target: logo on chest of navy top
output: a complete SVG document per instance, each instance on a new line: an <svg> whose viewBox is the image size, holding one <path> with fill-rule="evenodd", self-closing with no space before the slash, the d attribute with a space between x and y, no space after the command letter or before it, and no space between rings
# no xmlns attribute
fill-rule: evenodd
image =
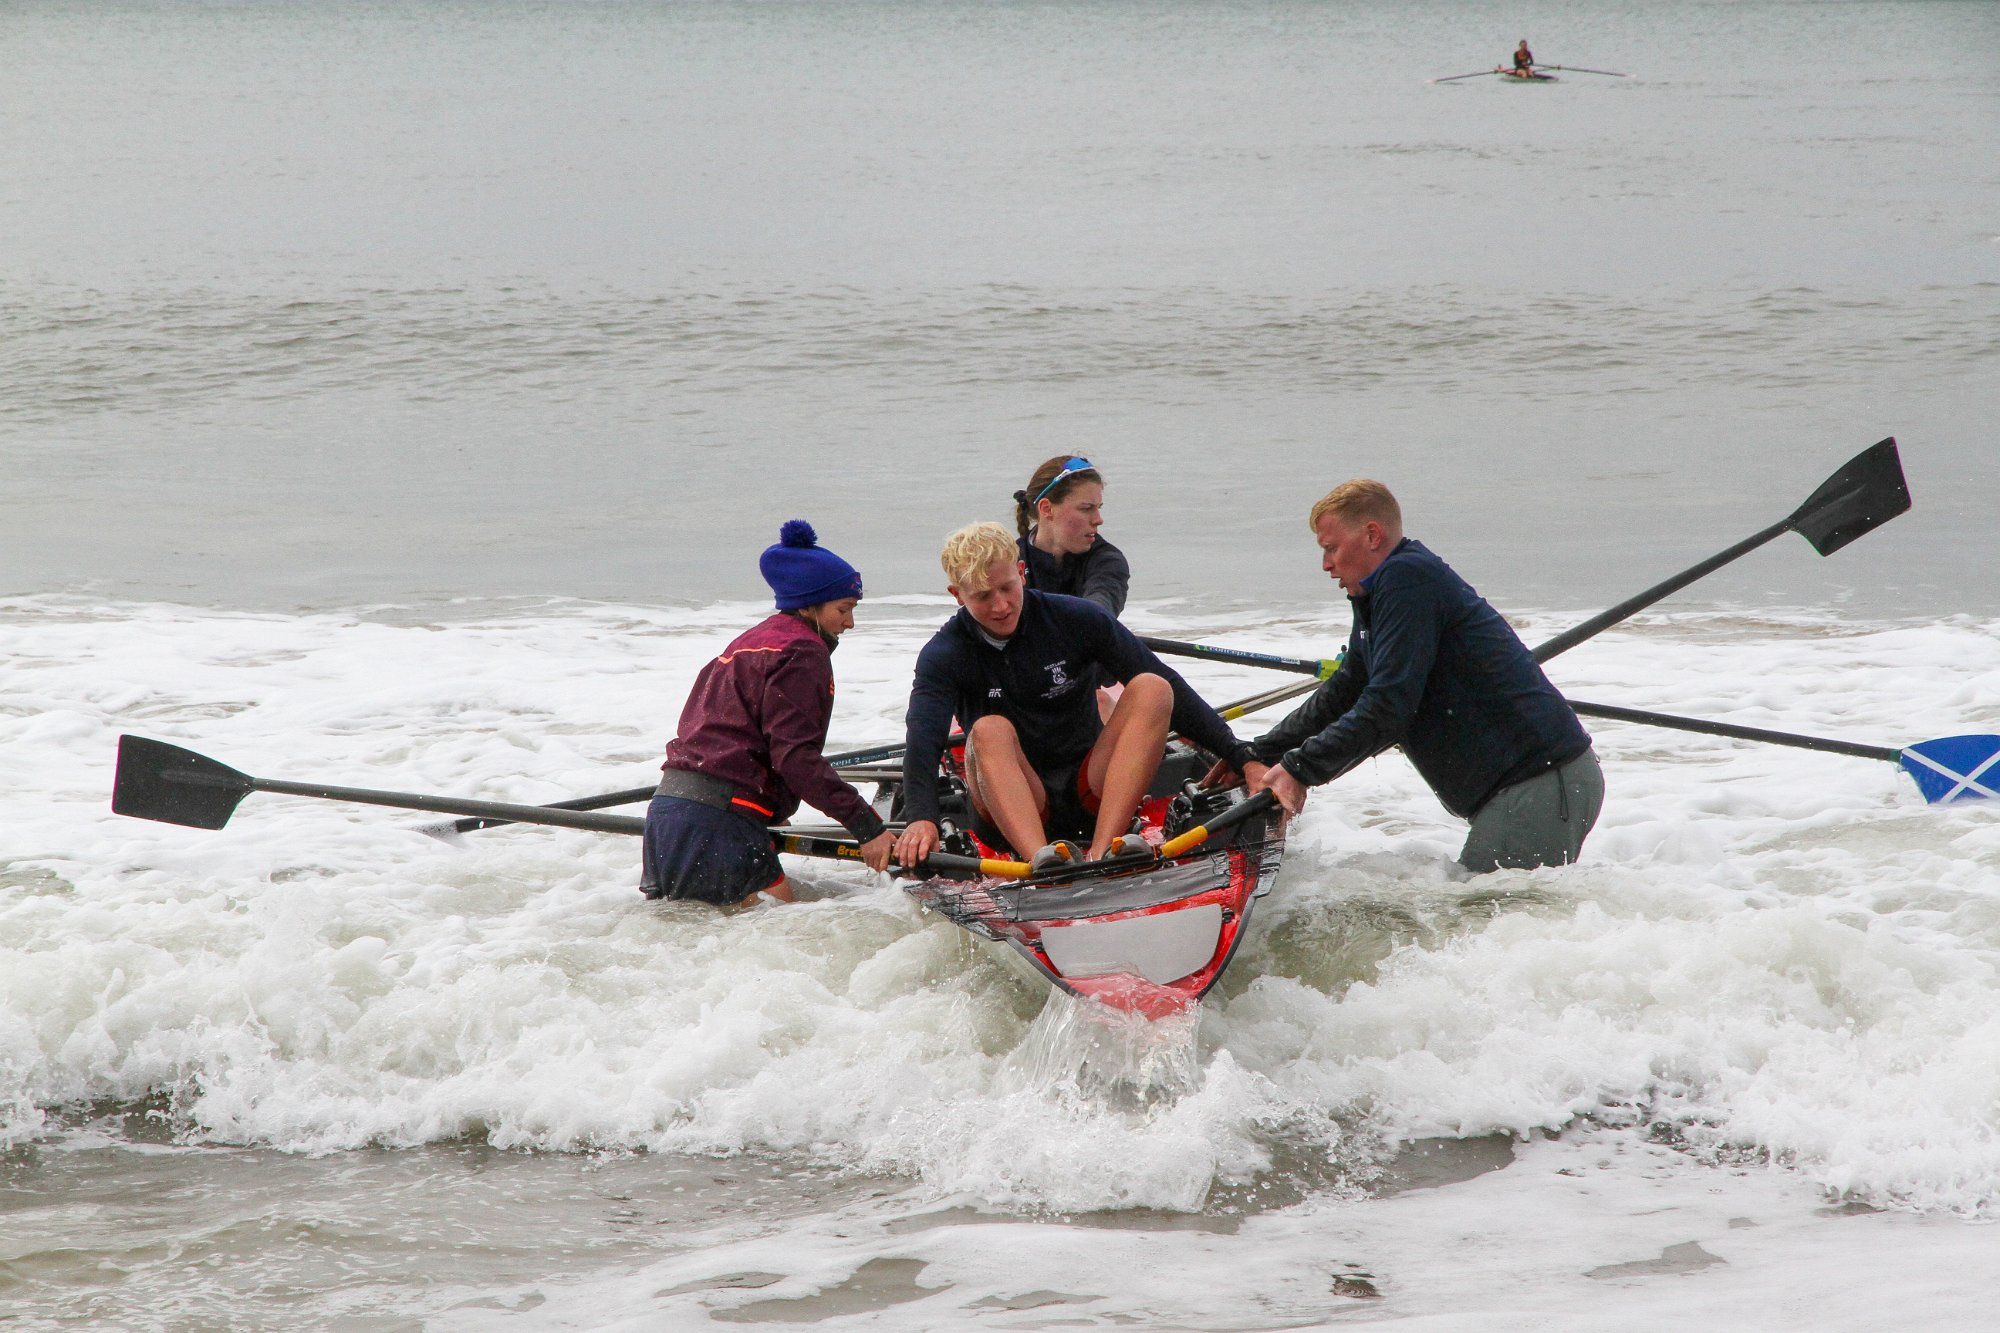
<svg viewBox="0 0 2000 1333"><path fill-rule="evenodd" d="M1049 688L1044 691L1042 697L1046 699L1058 698L1076 689L1077 681L1068 674L1066 662L1056 661L1047 664L1046 670L1049 676Z"/></svg>

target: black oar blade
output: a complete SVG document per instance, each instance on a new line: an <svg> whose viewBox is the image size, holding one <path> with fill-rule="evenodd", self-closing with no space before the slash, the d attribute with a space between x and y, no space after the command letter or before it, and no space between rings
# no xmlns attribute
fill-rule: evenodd
<svg viewBox="0 0 2000 1333"><path fill-rule="evenodd" d="M199 754L177 746L132 735L122 735L119 742L112 808L116 814L210 830L224 828L240 801L255 788L249 776Z"/></svg>
<svg viewBox="0 0 2000 1333"><path fill-rule="evenodd" d="M1807 539L1821 556L1829 555L1912 507L1894 436L1890 437L1860 453L1823 484L1792 517L1792 527Z"/></svg>

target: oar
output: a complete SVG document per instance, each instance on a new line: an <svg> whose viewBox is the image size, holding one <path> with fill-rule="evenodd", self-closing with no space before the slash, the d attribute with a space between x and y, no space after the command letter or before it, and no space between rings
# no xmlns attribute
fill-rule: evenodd
<svg viewBox="0 0 2000 1333"><path fill-rule="evenodd" d="M934 852L921 863L925 871L957 878L999 877L1004 878L1024 878L1032 872L1027 863L1000 859L968 857L938 852ZM861 861L857 843L851 840L795 835L780 829L772 829L774 847L780 852L804 856L854 861Z"/></svg>
<svg viewBox="0 0 2000 1333"><path fill-rule="evenodd" d="M1532 649L1534 661L1542 664L1788 531L1799 531L1822 557L1834 552L1909 509L1910 500L1894 438L1890 436L1858 454L1826 481L1787 518L1603 612ZM1292 687L1295 694L1318 688L1315 682ZM1986 769L1971 765L1979 771L1966 779L1969 783ZM1357 758L1343 773L1363 762Z"/></svg>
<svg viewBox="0 0 2000 1333"><path fill-rule="evenodd" d="M1941 803L1961 799L2000 798L2000 775L1988 776L2000 762L2000 735L1970 734L1930 739L1899 748L1870 745L1620 707L1569 700L1571 707L1579 714L1639 724L1897 763L1912 775L1928 803Z"/></svg>
<svg viewBox="0 0 2000 1333"><path fill-rule="evenodd" d="M1558 70L1569 72L1580 72L1617 77L1630 77L1622 73L1577 67L1554 65L1538 65L1533 68L1539 69Z"/></svg>
<svg viewBox="0 0 2000 1333"><path fill-rule="evenodd" d="M1317 688L1319 683L1317 679L1265 692L1219 710L1217 715L1229 721L1277 703L1286 701ZM900 768L857 767L843 770L852 781L894 784L902 782L903 772ZM1169 733L1169 740L1179 739L1179 733ZM956 743L958 738L954 737L950 743Z"/></svg>
<svg viewBox="0 0 2000 1333"><path fill-rule="evenodd" d="M1459 75L1426 80L1428 83L1435 84L1501 73L1501 69L1497 67L1492 69L1487 69Z"/></svg>
<svg viewBox="0 0 2000 1333"><path fill-rule="evenodd" d="M827 756L828 763L836 769L870 764L877 761L901 757L907 746L902 741ZM963 742L963 735L955 734L947 739L948 744Z"/></svg>
<svg viewBox="0 0 2000 1333"><path fill-rule="evenodd" d="M657 789L654 785L596 796L576 798L533 808L564 810L589 810L650 800ZM1287 687L1254 695L1217 711L1228 722L1295 696L1313 687L1309 684L1303 688ZM907 748L903 743L895 743L828 756L829 763L837 769L859 768L877 760L896 758ZM415 831L438 837L496 827L519 821L505 818L467 817L418 827ZM963 742L963 734L955 733L947 739L947 746ZM868 777L856 775L856 780L880 780L872 771Z"/></svg>
<svg viewBox="0 0 2000 1333"><path fill-rule="evenodd" d="M658 789L655 784L600 795L553 802L538 808L581 810L590 810L649 801ZM506 825L514 820L465 817L457 819L419 826L415 831L431 836L449 839L453 835ZM829 764L837 769L859 766L900 755L905 747L899 742L826 756ZM955 736L952 741L963 739Z"/></svg>
<svg viewBox="0 0 2000 1333"><path fill-rule="evenodd" d="M193 751L148 738L120 736L112 806L117 814L204 829L222 829L246 795L259 792L498 819L516 822L642 836L646 824L644 818L538 806L256 778ZM957 877L1023 877L1030 869L1021 863L935 854L922 863L924 869ZM806 856L860 861L855 842L790 834L773 829L773 841L778 850Z"/></svg>
<svg viewBox="0 0 2000 1333"><path fill-rule="evenodd" d="M1259 666L1311 675L1323 680L1331 677L1338 668L1340 659L1301 659L1142 635L1139 642L1156 652L1235 664Z"/></svg>
<svg viewBox="0 0 2000 1333"><path fill-rule="evenodd" d="M1821 556L1829 555L1910 508L1910 499L1893 436L1863 451L1837 471L1788 517L1533 649L1535 661L1544 662L1785 533L1799 531Z"/></svg>
<svg viewBox="0 0 2000 1333"><path fill-rule="evenodd" d="M1543 663L1788 531L1799 531L1822 556L1829 555L1910 508L1910 500L1893 436L1863 451L1833 475L1787 518L1534 648L1535 661ZM1338 667L1339 659L1301 659L1142 636L1142 642L1157 651L1291 671L1327 680Z"/></svg>
<svg viewBox="0 0 2000 1333"><path fill-rule="evenodd" d="M1276 688L1218 710L1218 714L1224 721L1233 721L1248 714L1297 697L1317 689L1321 682L1317 678L1310 680Z"/></svg>
<svg viewBox="0 0 2000 1333"><path fill-rule="evenodd" d="M1206 824L1187 831L1159 847L1159 859L1163 861L1185 854L1215 834L1270 808L1275 798L1268 792L1262 792L1239 803ZM1254 695L1219 709L1218 714L1226 721L1232 721L1247 714L1316 690L1322 681L1316 676L1312 679ZM1059 877L1062 881L1130 871L1130 863L1091 863L1076 870L1066 871Z"/></svg>
<svg viewBox="0 0 2000 1333"><path fill-rule="evenodd" d="M598 814L577 810L255 778L195 752L147 738L123 734L119 742L112 808L115 813L202 829L224 828L240 802L252 792L263 792L625 834L643 834L645 821L639 817Z"/></svg>

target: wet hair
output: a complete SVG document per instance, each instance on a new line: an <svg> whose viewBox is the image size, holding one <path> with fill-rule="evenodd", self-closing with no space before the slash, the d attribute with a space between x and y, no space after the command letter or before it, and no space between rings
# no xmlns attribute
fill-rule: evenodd
<svg viewBox="0 0 2000 1333"><path fill-rule="evenodd" d="M1388 488L1377 480L1353 479L1339 485L1313 505L1309 517L1309 528L1316 532L1320 518L1330 514L1343 524L1350 526L1376 520L1391 533L1400 534L1402 525L1400 506Z"/></svg>
<svg viewBox="0 0 2000 1333"><path fill-rule="evenodd" d="M1015 564L1019 558L1018 548L1002 526L993 522L978 522L959 529L946 538L940 557L941 565L950 585L969 592L986 591L987 574L995 563Z"/></svg>
<svg viewBox="0 0 2000 1333"><path fill-rule="evenodd" d="M1019 537L1028 537L1034 522L1039 500L1045 498L1058 505L1076 486L1089 482L1102 483L1101 473L1091 467L1084 467L1065 474L1062 468L1080 456L1065 453L1048 459L1034 471L1026 487L1013 493Z"/></svg>

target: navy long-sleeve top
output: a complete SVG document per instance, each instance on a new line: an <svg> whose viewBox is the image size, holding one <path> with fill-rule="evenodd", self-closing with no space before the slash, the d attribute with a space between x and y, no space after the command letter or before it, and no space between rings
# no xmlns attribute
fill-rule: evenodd
<svg viewBox="0 0 2000 1333"><path fill-rule="evenodd" d="M1281 762L1299 781L1312 785L1329 782L1385 748L1398 744L1450 812L1470 818L1496 791L1575 758L1591 746L1588 734L1511 627L1476 591L1423 545L1406 537L1363 583L1363 595L1350 599L1355 619L1341 668L1284 721L1251 744L1259 762Z"/></svg>
<svg viewBox="0 0 2000 1333"><path fill-rule="evenodd" d="M1147 672L1163 677L1173 689L1173 729L1213 753L1240 763L1250 752L1209 704L1100 606L1079 598L1026 590L1020 621L1013 635L996 648L964 607L936 633L919 654L906 720L905 813L910 822L939 819L939 765L954 716L964 728L990 714L1001 714L1014 724L1030 764L1046 772L1075 763L1087 755L1102 731L1094 687L1098 667L1122 683Z"/></svg>
<svg viewBox="0 0 2000 1333"><path fill-rule="evenodd" d="M1121 551L1100 536L1084 552L1055 556L1036 547L1028 537L1017 537L1017 546L1026 568L1025 582L1030 589L1079 597L1099 605L1115 617L1121 614L1126 604L1131 576L1129 563Z"/></svg>

